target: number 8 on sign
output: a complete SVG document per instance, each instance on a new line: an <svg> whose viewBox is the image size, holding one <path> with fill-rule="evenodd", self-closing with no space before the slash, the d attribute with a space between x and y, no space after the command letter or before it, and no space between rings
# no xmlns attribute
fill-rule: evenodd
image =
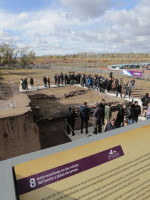
<svg viewBox="0 0 150 200"><path fill-rule="evenodd" d="M32 188L36 187L36 183L34 178L30 179L29 183L30 181L30 188Z"/></svg>

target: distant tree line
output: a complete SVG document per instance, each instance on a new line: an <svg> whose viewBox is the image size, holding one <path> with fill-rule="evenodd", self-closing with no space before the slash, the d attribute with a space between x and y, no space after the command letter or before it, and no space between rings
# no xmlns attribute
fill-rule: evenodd
<svg viewBox="0 0 150 200"><path fill-rule="evenodd" d="M35 59L35 55L34 51L28 51L25 49L21 49L11 48L9 45L5 44L4 45L0 45L0 64L6 66L14 66L18 65L23 67L28 65L29 64L33 64Z"/></svg>
<svg viewBox="0 0 150 200"><path fill-rule="evenodd" d="M50 59L55 58L59 58L57 59L61 58L65 60L68 58L118 58L116 59L121 58L150 58L150 53L133 53L135 52L127 53L102 53L86 52L82 52L80 53L75 54L61 55L47 55L39 56L36 58Z"/></svg>

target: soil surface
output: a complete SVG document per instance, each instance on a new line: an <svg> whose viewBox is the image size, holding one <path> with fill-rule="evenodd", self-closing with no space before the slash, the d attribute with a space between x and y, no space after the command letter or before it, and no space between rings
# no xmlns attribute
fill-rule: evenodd
<svg viewBox="0 0 150 200"><path fill-rule="evenodd" d="M28 95L31 101L31 105L33 112L33 117L39 129L39 138L41 149L43 149L62 144L71 141L66 133L66 126L64 118L64 114L66 110L69 106L75 106L76 109L86 101L89 106L93 105L97 102L101 102L101 99L105 99L106 103L112 103L115 105L125 103L125 99L118 98L106 95L106 94L96 92L92 90L87 89L73 85L71 87L70 85L66 87L51 88L29 92L24 95ZM51 84L54 84L53 79L54 73L59 73L62 71L56 70L33 70L6 70L0 72L0 100L4 100L8 101L13 98L13 94L19 95L19 84L20 78L28 77L28 81L32 75L33 79L34 77L35 86L39 85L43 85L42 79L44 75L50 76L51 80ZM150 82L145 80L140 80L136 79L136 88L132 91L132 96L140 98L144 96L146 92L150 92ZM80 130L80 119L77 117L75 125L75 130ZM89 127L93 125L93 118L91 114L89 123ZM128 81L132 78L124 77L122 79ZM112 116L115 117L117 113L115 111Z"/></svg>
<svg viewBox="0 0 150 200"><path fill-rule="evenodd" d="M108 96L105 94L95 92L92 90L87 89L73 85L73 86L62 87L58 88L52 88L40 91L35 91L32 93L28 93L29 97L31 100L31 104L33 112L34 119L36 122L39 128L40 142L42 150L43 149L47 148L68 142L70 142L70 140L66 132L66 123L64 118L65 114L65 112L68 108L70 106L74 106L76 111L80 110L79 109L79 106L83 104L84 100L88 102L89 106L93 108L95 104L95 102L100 102L102 98L105 98L107 103L110 102L114 104L112 105L116 105L120 103L125 103L125 99L120 99L118 100L117 98ZM79 114L76 114L75 130L80 130L80 121ZM89 122L89 127L94 125L93 124L93 115L91 111L91 116ZM116 112L114 112L112 117L116 117ZM70 93L71 97L65 97L69 95Z"/></svg>

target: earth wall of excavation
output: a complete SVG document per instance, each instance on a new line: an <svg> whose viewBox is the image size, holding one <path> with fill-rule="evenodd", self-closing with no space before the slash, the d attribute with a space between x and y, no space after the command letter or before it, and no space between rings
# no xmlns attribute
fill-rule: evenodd
<svg viewBox="0 0 150 200"><path fill-rule="evenodd" d="M40 150L39 133L39 131L37 126L33 119L32 111L28 111L27 113L21 115L4 118L0 118L0 160L4 160L9 158L14 157L32 152L39 150Z"/></svg>

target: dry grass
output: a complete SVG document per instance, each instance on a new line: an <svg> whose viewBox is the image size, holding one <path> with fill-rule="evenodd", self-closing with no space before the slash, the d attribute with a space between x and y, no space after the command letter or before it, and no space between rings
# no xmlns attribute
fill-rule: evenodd
<svg viewBox="0 0 150 200"><path fill-rule="evenodd" d="M79 67L77 66L84 67L90 66L93 67L105 67L109 65L117 64L140 63L144 63L149 62L149 57L143 56L123 56L119 57L113 56L108 57L107 55L103 57L89 57L91 56L86 57L82 56L74 58L75 57L67 56L60 56L42 57L36 58L35 63L39 63L40 65L44 65L46 64L55 66L68 66Z"/></svg>

